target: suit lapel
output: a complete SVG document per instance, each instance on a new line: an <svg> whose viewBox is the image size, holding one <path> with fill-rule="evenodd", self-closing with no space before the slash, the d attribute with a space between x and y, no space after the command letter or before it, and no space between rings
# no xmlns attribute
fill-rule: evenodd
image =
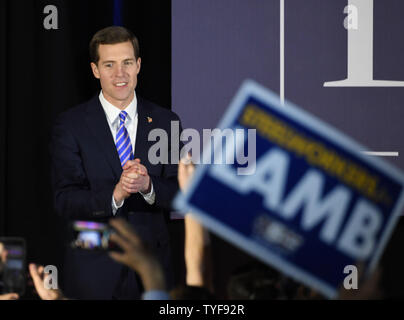
<svg viewBox="0 0 404 320"><path fill-rule="evenodd" d="M142 164L148 163L148 134L151 129L151 125L148 121L148 115L143 102L141 98L137 95L138 106L137 104L138 119L138 123L136 137L136 141L134 154L135 158L140 158Z"/></svg>
<svg viewBox="0 0 404 320"><path fill-rule="evenodd" d="M116 178L120 177L122 172L122 168L116 148L107 119L100 102L98 96L95 96L89 103L87 110L86 116L86 120L89 129L92 134L97 142L99 149L100 149L110 165L113 172Z"/></svg>

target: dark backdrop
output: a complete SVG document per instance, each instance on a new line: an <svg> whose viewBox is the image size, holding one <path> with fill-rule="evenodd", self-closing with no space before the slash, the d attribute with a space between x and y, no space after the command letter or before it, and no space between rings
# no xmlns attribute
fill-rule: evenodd
<svg viewBox="0 0 404 320"><path fill-rule="evenodd" d="M46 1L36 0L1 0L0 5L0 140L0 236L21 236L27 240L27 261L60 266L63 250L62 232L64 225L53 209L50 180L50 159L48 149L52 122L59 113L88 99L99 91L98 81L93 78L89 63L88 44L92 36L97 30L113 24L114 8L114 1L83 1L61 0ZM140 41L142 64L137 91L140 95L170 109L171 98L171 1L149 0L147 1L120 1L122 10L114 15L121 14L121 23L136 34ZM58 10L58 30L46 30L42 22L47 15L42 12L47 4L55 5Z"/></svg>

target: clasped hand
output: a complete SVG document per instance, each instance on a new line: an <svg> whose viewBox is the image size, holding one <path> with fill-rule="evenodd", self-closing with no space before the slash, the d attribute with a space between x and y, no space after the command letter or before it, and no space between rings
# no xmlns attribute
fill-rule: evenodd
<svg viewBox="0 0 404 320"><path fill-rule="evenodd" d="M114 196L115 200L119 202L125 199L134 193L140 192L145 194L150 192L151 188L151 182L146 167L142 165L140 159L136 159L127 161L123 168L120 180L116 187L114 191Z"/></svg>

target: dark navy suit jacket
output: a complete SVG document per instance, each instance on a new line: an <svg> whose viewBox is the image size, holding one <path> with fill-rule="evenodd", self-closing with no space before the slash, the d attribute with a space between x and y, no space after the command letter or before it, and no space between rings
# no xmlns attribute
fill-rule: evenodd
<svg viewBox="0 0 404 320"><path fill-rule="evenodd" d="M113 191L120 178L122 170L115 144L104 111L97 95L89 101L63 113L57 118L53 129L51 145L52 171L52 181L55 207L58 213L68 220L82 220L107 221L113 216L111 203ZM157 255L164 267L169 284L172 285L171 260L168 233L166 225L168 211L173 198L178 191L177 164L171 162L170 156L171 144L160 152L167 153L170 164L150 164L148 157L149 148L157 142L148 140L148 135L151 130L157 128L165 130L168 134L168 142L171 141L171 121L179 121L178 115L137 96L138 123L134 156L141 159L141 163L146 167L151 178L156 195L154 205L149 205L139 193L130 196L116 214L128 220L143 239ZM139 299L142 290L140 282L136 274L127 268L115 262L104 252L67 249L64 268L64 290L69 297L80 299Z"/></svg>

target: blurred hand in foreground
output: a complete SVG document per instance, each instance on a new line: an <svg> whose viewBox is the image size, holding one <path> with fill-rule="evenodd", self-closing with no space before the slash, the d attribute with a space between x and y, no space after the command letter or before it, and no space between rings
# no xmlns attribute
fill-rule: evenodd
<svg viewBox="0 0 404 320"><path fill-rule="evenodd" d="M38 294L42 300L66 300L66 299L63 293L60 289L49 289L45 288L44 283L45 280L47 275L44 272L44 267L42 266L38 266L35 264L31 263L29 266L29 270L31 277L32 277L35 288Z"/></svg>
<svg viewBox="0 0 404 320"><path fill-rule="evenodd" d="M140 238L132 228L130 224L121 218L111 219L110 224L117 232L111 234L110 240L119 245L123 251L122 253L118 252L110 252L109 254L111 258L118 262L126 265L138 273L142 280L145 291L158 290L165 290L165 280L162 267L155 256L153 254L143 243Z"/></svg>

